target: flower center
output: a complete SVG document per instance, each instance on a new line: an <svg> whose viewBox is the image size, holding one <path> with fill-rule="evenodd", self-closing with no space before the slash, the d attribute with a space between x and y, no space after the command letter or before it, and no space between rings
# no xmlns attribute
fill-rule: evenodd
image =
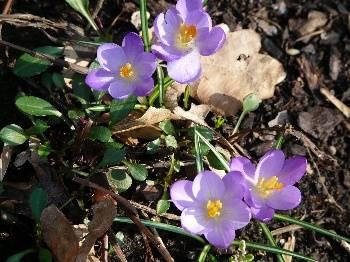
<svg viewBox="0 0 350 262"><path fill-rule="evenodd" d="M276 190L281 190L284 186L284 184L278 181L278 177L276 176L272 176L272 177L266 180L262 176L259 180L256 186L256 189L259 195L265 198L269 196Z"/></svg>
<svg viewBox="0 0 350 262"><path fill-rule="evenodd" d="M193 25L191 25L181 24L177 35L177 41L178 45L182 48L188 47L188 45L190 45L197 34L197 30L195 26Z"/></svg>
<svg viewBox="0 0 350 262"><path fill-rule="evenodd" d="M119 71L119 75L123 78L129 79L133 78L134 74L135 74L133 66L129 63L126 63L126 64L121 67L120 67Z"/></svg>
<svg viewBox="0 0 350 262"><path fill-rule="evenodd" d="M222 207L223 207L222 202L219 200L209 200L207 203L206 207L207 209L207 214L209 218L212 218L220 216Z"/></svg>

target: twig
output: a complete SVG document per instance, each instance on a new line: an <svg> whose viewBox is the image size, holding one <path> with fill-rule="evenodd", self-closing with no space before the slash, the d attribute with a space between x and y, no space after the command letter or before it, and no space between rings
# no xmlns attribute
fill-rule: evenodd
<svg viewBox="0 0 350 262"><path fill-rule="evenodd" d="M322 87L320 89L321 94L323 94L330 102L334 104L335 108L336 106L348 119L350 116L350 108L341 101L338 99L327 90L326 88Z"/></svg>
<svg viewBox="0 0 350 262"><path fill-rule="evenodd" d="M69 63L66 61L62 59L57 58L53 56L41 53L22 47L3 40L0 40L0 44L3 45L7 46L26 53L38 58L49 61L59 66L65 67L74 71L80 74L87 74L89 70L85 67L83 67L73 63Z"/></svg>
<svg viewBox="0 0 350 262"><path fill-rule="evenodd" d="M273 236L278 235L289 232L294 231L301 229L303 228L301 226L292 224L293 225L284 226L286 227L279 228L275 230L272 230L271 233Z"/></svg>
<svg viewBox="0 0 350 262"><path fill-rule="evenodd" d="M113 197L127 213L128 216L149 239L155 246L159 252L165 260L166 261L174 261L167 249L165 249L148 228L144 226L138 217L137 210L130 204L128 200L117 194L85 179L80 178L75 176L72 180L84 186L86 186L91 188L96 189Z"/></svg>
<svg viewBox="0 0 350 262"><path fill-rule="evenodd" d="M9 0L6 2L6 6L5 4L2 14L6 15L7 14L11 11L10 10L12 7L14 0Z"/></svg>
<svg viewBox="0 0 350 262"><path fill-rule="evenodd" d="M109 239L112 247L118 257L121 262L127 262L127 261L126 257L118 243L116 238L113 232L114 231L109 230L108 233Z"/></svg>
<svg viewBox="0 0 350 262"><path fill-rule="evenodd" d="M180 217L176 215L169 213L157 214L156 210L138 203L130 200L129 202L136 208L151 214L155 216L163 217L170 220L180 221Z"/></svg>
<svg viewBox="0 0 350 262"><path fill-rule="evenodd" d="M296 43L312 37L318 35L319 35L325 32L324 29L320 29L320 30L315 31L304 35L295 40L294 43Z"/></svg>
<svg viewBox="0 0 350 262"><path fill-rule="evenodd" d="M107 234L104 234L103 238L102 253L102 262L108 262L108 248L109 238Z"/></svg>

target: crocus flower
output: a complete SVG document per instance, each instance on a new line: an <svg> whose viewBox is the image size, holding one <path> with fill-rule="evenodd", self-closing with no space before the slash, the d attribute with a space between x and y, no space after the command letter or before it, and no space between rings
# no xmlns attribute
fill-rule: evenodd
<svg viewBox="0 0 350 262"><path fill-rule="evenodd" d="M129 95L144 96L148 95L152 90L154 86L154 82L152 76L156 68L156 58L152 53L144 52L144 46L140 37L134 33L128 33L124 38L121 46L111 43L102 44L97 50L97 59L101 67L90 71L85 80L87 85L94 89L101 91L108 91L113 98L122 99L127 98Z"/></svg>
<svg viewBox="0 0 350 262"><path fill-rule="evenodd" d="M203 9L201 0L178 0L176 6L171 6L165 14L162 13L157 16L154 22L154 31L157 38L158 42L152 46L152 51L161 59L167 61L167 68L169 76L178 82L183 83L187 83L192 82L200 77L201 72L200 55L207 56L211 55L220 49L224 43L226 38L224 31L219 27L212 27L212 21L209 15Z"/></svg>
<svg viewBox="0 0 350 262"><path fill-rule="evenodd" d="M292 209L298 206L301 200L301 193L299 189L293 185L303 177L306 171L307 161L305 157L297 156L286 160L283 151L279 150L271 150L262 157L256 167L252 164L250 160L244 157L237 157L232 159L230 165L230 170L241 173L235 179L243 183L246 189L244 199L247 204L251 207L252 213L255 218L262 221L267 221L272 219L276 210L287 210Z"/></svg>
<svg viewBox="0 0 350 262"><path fill-rule="evenodd" d="M188 231L195 234L203 234L211 244L219 248L226 248L231 244L235 237L235 230L243 227L249 223L251 217L249 208L242 200L244 192L244 187L234 181L235 172L231 172L221 179L217 174L209 171L205 171L198 174L195 178L193 182L188 180L180 180L171 185L170 192L171 199L177 208L182 211L181 218L181 223L183 228Z"/></svg>

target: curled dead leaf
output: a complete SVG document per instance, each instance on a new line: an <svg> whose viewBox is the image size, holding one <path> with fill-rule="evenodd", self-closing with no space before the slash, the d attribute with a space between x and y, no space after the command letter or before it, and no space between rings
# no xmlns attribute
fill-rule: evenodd
<svg viewBox="0 0 350 262"><path fill-rule="evenodd" d="M241 30L227 34L227 40L222 49L214 55L201 58L202 66L202 76L200 80L192 85L191 91L191 95L199 100L201 103L211 105L213 110L218 113L225 115L234 115L241 108L243 99L247 95L251 93L255 93L262 99L266 99L273 96L276 85L285 79L286 74L281 63L269 55L259 54L261 46L261 40L259 35L253 30Z"/></svg>
<svg viewBox="0 0 350 262"><path fill-rule="evenodd" d="M313 32L327 24L328 20L327 14L326 14L322 12L313 10L309 12L307 20L298 30L298 32L301 36L305 36L312 33ZM311 35L310 37L303 38L303 42L306 43L311 39Z"/></svg>

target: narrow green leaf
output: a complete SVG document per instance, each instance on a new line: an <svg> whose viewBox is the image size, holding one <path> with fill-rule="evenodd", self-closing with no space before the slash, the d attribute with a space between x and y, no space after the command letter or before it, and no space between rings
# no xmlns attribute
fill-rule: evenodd
<svg viewBox="0 0 350 262"><path fill-rule="evenodd" d="M207 155L206 156L211 166L215 168L216 169L221 170L225 170L226 167L222 163L211 150L207 153ZM223 157L224 159L224 157L221 153L217 152Z"/></svg>
<svg viewBox="0 0 350 262"><path fill-rule="evenodd" d="M79 13L86 18L95 31L98 31L98 28L96 24L92 18L90 13L89 10L89 0L65 0L71 7Z"/></svg>
<svg viewBox="0 0 350 262"><path fill-rule="evenodd" d="M108 166L115 165L122 161L125 157L125 150L123 149L116 149L111 147L107 147L106 151L105 149L104 155L101 161L98 166L100 168L106 167Z"/></svg>
<svg viewBox="0 0 350 262"><path fill-rule="evenodd" d="M141 23L142 31L142 36L144 41L145 51L150 51L150 44L148 32L148 28L147 9L147 4L146 0L141 0L139 1L140 5Z"/></svg>
<svg viewBox="0 0 350 262"><path fill-rule="evenodd" d="M269 242L272 247L277 247L276 243L269 229L266 225L266 224L259 222L259 224L264 234L268 240ZM279 254L277 254L276 257L278 261L283 262L284 262L284 258Z"/></svg>
<svg viewBox="0 0 350 262"><path fill-rule="evenodd" d="M164 121L163 121L159 123L159 127L162 129L165 134L175 136L176 134L175 129L171 121L170 120L166 120Z"/></svg>
<svg viewBox="0 0 350 262"><path fill-rule="evenodd" d="M22 96L17 99L15 103L19 110L20 110L25 113L35 116L54 116L61 117L62 113L58 111L55 107L45 100L38 97L30 96Z"/></svg>
<svg viewBox="0 0 350 262"><path fill-rule="evenodd" d="M133 178L138 181L142 181L146 180L146 179L148 175L148 170L142 165L138 164L130 163L126 161L124 161L124 163L128 168L128 170Z"/></svg>
<svg viewBox="0 0 350 262"><path fill-rule="evenodd" d="M28 254L35 252L35 250L33 249L28 249L24 250L13 255L7 258L6 262L20 262L24 256L25 257Z"/></svg>
<svg viewBox="0 0 350 262"><path fill-rule="evenodd" d="M113 125L125 118L134 108L137 102L137 97L133 96L131 96L127 98L122 100L113 100L111 104L110 112L111 116L111 125Z"/></svg>
<svg viewBox="0 0 350 262"><path fill-rule="evenodd" d="M194 129L194 141L195 149L196 163L197 171L198 173L202 172L204 168L203 165L202 155L199 138L199 134L200 134L197 130L197 126L195 126Z"/></svg>
<svg viewBox="0 0 350 262"><path fill-rule="evenodd" d="M108 142L110 139L112 135L111 131L106 127L102 126L94 126L91 130L89 136L89 138L93 140L97 140L103 143Z"/></svg>
<svg viewBox="0 0 350 262"><path fill-rule="evenodd" d="M12 146L16 146L22 144L26 142L28 138L23 129L19 126L14 124L10 124L1 129L0 134L0 139L5 143Z"/></svg>
<svg viewBox="0 0 350 262"><path fill-rule="evenodd" d="M34 57L28 54L22 54L17 60L14 68L13 71L14 74L20 77L31 77L37 75L38 75L46 70L52 63L48 61L40 59L41 58ZM34 51L45 54L57 57L62 55L63 53L63 48L61 47L48 46L45 46L34 49Z"/></svg>
<svg viewBox="0 0 350 262"><path fill-rule="evenodd" d="M39 221L40 223L40 217L43 210L47 205L48 201L48 197L47 192L43 189L39 187L37 187L31 192L29 200L29 204L31 208L33 216L38 224Z"/></svg>
<svg viewBox="0 0 350 262"><path fill-rule="evenodd" d="M118 192L121 193L129 189L132 184L132 179L125 171L121 170L112 170L112 171L108 173L107 178L111 186L115 187Z"/></svg>
<svg viewBox="0 0 350 262"><path fill-rule="evenodd" d="M211 245L208 244L204 246L197 261L200 262L205 262L208 254L211 248Z"/></svg>
<svg viewBox="0 0 350 262"><path fill-rule="evenodd" d="M193 137L194 139L195 131L195 130L202 135L205 139L209 141L213 140L213 132L209 129L205 127L201 126L196 126L194 127L188 128L189 135Z"/></svg>

